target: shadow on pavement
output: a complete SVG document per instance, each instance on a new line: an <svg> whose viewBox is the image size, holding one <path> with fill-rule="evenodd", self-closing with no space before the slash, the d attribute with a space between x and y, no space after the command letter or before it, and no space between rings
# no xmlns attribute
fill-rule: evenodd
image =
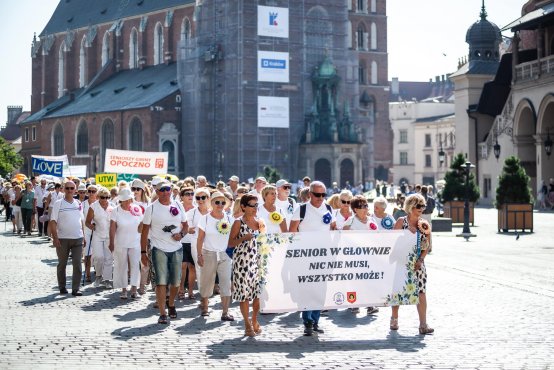
<svg viewBox="0 0 554 370"><path fill-rule="evenodd" d="M207 322L206 317L198 316L185 324L185 325L175 328L175 330L178 334L187 336L194 335L198 335L204 332L216 329L221 327L227 325L227 323L220 321L215 321ZM236 316L235 321L229 324L231 326L235 326L242 325L237 320ZM177 320L173 320L174 323Z"/></svg>
<svg viewBox="0 0 554 370"><path fill-rule="evenodd" d="M123 327L115 330L110 334L117 340L127 341L136 337L141 337L153 335L160 333L169 328L169 325L164 325L158 324L157 320L151 324L141 327Z"/></svg>
<svg viewBox="0 0 554 370"><path fill-rule="evenodd" d="M19 302L22 306L27 307L38 305L47 304L56 302L64 300L69 298L73 298L70 293L62 295L58 292L42 297L39 297L28 300L21 301Z"/></svg>
<svg viewBox="0 0 554 370"><path fill-rule="evenodd" d="M364 308L360 308L360 313L357 315L353 313L349 310L334 311L330 311L328 317L333 323L339 327L348 328L353 328L361 325L365 326L371 323L376 320L376 315L367 315Z"/></svg>
<svg viewBox="0 0 554 370"><path fill-rule="evenodd" d="M58 260L57 258L55 259L42 259L41 262L49 266L57 266L58 264Z"/></svg>
<svg viewBox="0 0 554 370"><path fill-rule="evenodd" d="M427 346L423 341L423 336L404 337L396 333L387 335L387 339L365 340L338 340L320 341L317 336L309 337L302 336L290 342L284 341L272 341L258 340L254 338L246 338L228 339L208 346L206 353L209 358L214 359L226 359L235 354L259 354L276 352L279 353L287 353L286 357L293 359L302 359L307 354L331 351L361 351L390 349L408 353L420 351Z"/></svg>

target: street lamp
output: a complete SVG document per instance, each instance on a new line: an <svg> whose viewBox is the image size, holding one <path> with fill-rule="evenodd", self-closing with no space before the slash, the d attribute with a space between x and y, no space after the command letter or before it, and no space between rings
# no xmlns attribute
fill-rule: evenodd
<svg viewBox="0 0 554 370"><path fill-rule="evenodd" d="M442 146L442 141L441 143L440 150L438 154L439 156L439 161L442 168L442 166L445 160L445 153Z"/></svg>
<svg viewBox="0 0 554 370"><path fill-rule="evenodd" d="M547 137L544 143L545 150L548 157L550 157L550 156L552 152L552 147L553 143L549 135L549 129L547 132Z"/></svg>
<svg viewBox="0 0 554 370"><path fill-rule="evenodd" d="M501 147L499 143L498 144L497 136L495 140L495 145L493 147L495 157L498 161L500 155Z"/></svg>
<svg viewBox="0 0 554 370"><path fill-rule="evenodd" d="M465 193L464 212L464 224L463 229L461 234L455 235L458 237L463 237L467 242L470 237L474 237L477 235L472 234L469 227L469 217L470 213L469 208L470 183L470 173L471 169L476 167L470 162L466 161L463 167L461 168L465 170L465 185L466 189Z"/></svg>

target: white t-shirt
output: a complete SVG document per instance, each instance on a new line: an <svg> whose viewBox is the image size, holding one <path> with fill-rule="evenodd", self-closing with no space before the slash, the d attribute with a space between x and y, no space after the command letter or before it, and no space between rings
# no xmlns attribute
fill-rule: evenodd
<svg viewBox="0 0 554 370"><path fill-rule="evenodd" d="M61 192L56 192L55 190L50 193L50 199L49 208L53 208L54 204L59 200L63 199L64 197L64 193L60 191Z"/></svg>
<svg viewBox="0 0 554 370"><path fill-rule="evenodd" d="M336 226L338 230L342 230L344 226L350 223L352 218L354 215L351 211L349 217L344 217L340 211L340 209L334 211L334 215L336 220Z"/></svg>
<svg viewBox="0 0 554 370"><path fill-rule="evenodd" d="M197 229L199 221L204 217L198 208L199 207L196 207L186 212L189 229L193 227L195 228L195 230L194 234L188 234L182 239L182 243L193 243L191 242L197 240L198 236L198 229Z"/></svg>
<svg viewBox="0 0 554 370"><path fill-rule="evenodd" d="M324 202L319 208L315 208L309 201L306 205L306 213L303 220L299 223L298 230L301 231L330 231L330 226L335 220L333 213L328 210ZM300 215L301 205L295 211L292 217L292 221L300 221ZM323 217L328 213L330 217L330 222L326 224L323 220Z"/></svg>
<svg viewBox="0 0 554 370"><path fill-rule="evenodd" d="M109 229L110 225L111 215L113 208L109 203L106 209L101 206L99 201L95 201L90 207L94 213L94 217L92 221L96 225L94 233L95 237L103 239L109 239Z"/></svg>
<svg viewBox="0 0 554 370"><path fill-rule="evenodd" d="M182 223L187 222L187 218L185 210L180 202L171 201L169 205L163 205L157 200L147 207L143 222L146 225L150 225L149 238L153 247L165 252L175 252L181 248L181 241L176 241L171 236L182 231ZM167 231L162 230L165 228Z"/></svg>
<svg viewBox="0 0 554 370"><path fill-rule="evenodd" d="M205 233L204 241L203 245L203 249L214 252L224 252L227 248L230 234L230 230L232 226L232 220L225 214L222 220L217 219L211 216L211 213L201 217L198 223L198 228L204 231ZM225 234L220 233L217 228L218 223L224 219L229 225L228 226L229 233Z"/></svg>
<svg viewBox="0 0 554 370"><path fill-rule="evenodd" d="M82 202L82 206L83 220L87 220L86 219L88 212L89 209L94 202L92 203L91 204L88 198L87 200L86 200Z"/></svg>
<svg viewBox="0 0 554 370"><path fill-rule="evenodd" d="M270 212L266 210L266 209L263 204L260 204L258 208L257 215L260 219L261 218L266 226L266 233L279 233L283 232L281 231L280 224L276 224L272 221L270 219ZM276 212L278 212L282 217L286 219L287 218L286 214L283 210L278 207L276 207Z"/></svg>
<svg viewBox="0 0 554 370"><path fill-rule="evenodd" d="M63 198L56 201L53 205L50 220L57 222L57 231L59 239L76 239L83 238L83 225L84 221L82 215L80 202L73 198L71 203L64 198Z"/></svg>
<svg viewBox="0 0 554 370"><path fill-rule="evenodd" d="M135 204L130 204L130 211L125 211L120 206L113 209L111 216L111 220L115 222L117 226L115 234L114 247L120 249L126 248L131 249L136 249L140 248L140 237L141 235L138 231L138 227L142 221L144 216L140 207Z"/></svg>
<svg viewBox="0 0 554 370"><path fill-rule="evenodd" d="M367 217L367 219L365 223L361 221L358 217L354 216L353 216L348 224L349 227L350 225L350 230L355 230L374 231L378 231L370 228L370 224L373 223L375 224L375 222L371 217Z"/></svg>
<svg viewBox="0 0 554 370"><path fill-rule="evenodd" d="M35 195L36 203L38 208L43 208L43 205L44 197L48 195L49 193L49 191L44 188L40 185L37 185L34 190L35 190Z"/></svg>
<svg viewBox="0 0 554 370"><path fill-rule="evenodd" d="M258 197L258 201L260 204L264 203L264 201L261 193L259 193L256 189L252 189L248 194L257 196Z"/></svg>

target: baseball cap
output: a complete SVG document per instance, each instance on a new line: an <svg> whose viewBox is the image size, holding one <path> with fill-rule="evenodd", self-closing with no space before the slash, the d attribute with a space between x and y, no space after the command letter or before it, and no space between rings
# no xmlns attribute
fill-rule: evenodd
<svg viewBox="0 0 554 370"><path fill-rule="evenodd" d="M279 188L285 185L290 185L290 184L287 180L283 179L281 179L276 182L276 188Z"/></svg>
<svg viewBox="0 0 554 370"><path fill-rule="evenodd" d="M163 187L170 187L173 185L168 181L163 179L156 184L156 189L159 190Z"/></svg>
<svg viewBox="0 0 554 370"><path fill-rule="evenodd" d="M239 182L239 177L235 175L234 175L230 177L229 180L230 181Z"/></svg>

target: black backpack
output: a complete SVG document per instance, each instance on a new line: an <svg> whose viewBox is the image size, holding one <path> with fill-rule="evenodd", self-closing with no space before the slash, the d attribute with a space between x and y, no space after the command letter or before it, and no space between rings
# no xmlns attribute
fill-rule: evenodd
<svg viewBox="0 0 554 370"><path fill-rule="evenodd" d="M304 218L306 213L307 205L308 204L304 203L300 205L300 222L302 222ZM332 208L329 204L325 204L326 207L329 212L332 213Z"/></svg>

